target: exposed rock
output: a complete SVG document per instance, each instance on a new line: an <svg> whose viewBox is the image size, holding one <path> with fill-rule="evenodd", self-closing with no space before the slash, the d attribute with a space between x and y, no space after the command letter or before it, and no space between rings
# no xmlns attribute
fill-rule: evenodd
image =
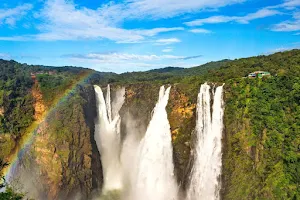
<svg viewBox="0 0 300 200"><path fill-rule="evenodd" d="M167 110L170 124L174 151L173 155L177 180L183 188L188 180L188 176L191 151L191 135L195 127L196 112L195 112L197 99L191 97L184 92L176 85L172 85ZM152 112L157 101L159 88L162 85L142 83L144 84L137 84L123 85L126 89L125 98L125 102L120 112L122 123L121 133L123 138L129 132L137 132L137 133L141 139L146 130L151 118ZM110 86L113 89L121 86ZM131 126L127 126L129 122Z"/></svg>
<svg viewBox="0 0 300 200"><path fill-rule="evenodd" d="M4 111L5 113L4 108L4 107L0 107L0 116L4 116Z"/></svg>
<svg viewBox="0 0 300 200"><path fill-rule="evenodd" d="M46 110L46 107L43 101L43 97L41 92L39 86L37 79L34 79L34 85L32 89L32 95L35 101L34 104L34 111L35 109L34 119L39 122L41 122L43 118L43 116Z"/></svg>
<svg viewBox="0 0 300 200"><path fill-rule="evenodd" d="M39 174L41 181L45 187L43 192L47 199L73 199L78 196L82 199L86 199L90 197L93 190L99 190L102 185L102 170L100 158L94 139L94 119L96 116L96 109L95 96L93 86L78 86L75 93L66 101L60 102L49 114L44 122L39 126L38 133L28 156L33 156L39 171L35 174Z"/></svg>
<svg viewBox="0 0 300 200"><path fill-rule="evenodd" d="M175 170L177 177L177 181L184 189L188 180L189 165L191 158L191 148L192 150L191 141L191 135L195 127L196 113L196 100L190 97L176 85L174 85L171 90L170 97L167 110L168 110L168 116L171 127L172 138L173 142L173 149L174 153L173 156L175 166Z"/></svg>
<svg viewBox="0 0 300 200"><path fill-rule="evenodd" d="M63 157L60 157L56 150L55 141L51 138L50 134L47 130L48 128L45 122L41 127L38 135L33 145L33 152L35 155L35 160L40 169L40 175L45 184L48 188L47 195L48 199L56 199L58 194L59 188L58 186L61 184L62 176L62 161ZM67 151L67 147L65 150Z"/></svg>
<svg viewBox="0 0 300 200"><path fill-rule="evenodd" d="M128 85L124 85L125 89L125 101L123 106L120 111L120 115L122 120L121 123L121 135L123 139L128 131L130 132L132 128L139 131L135 134L139 134L138 137L142 138L146 131L148 125L151 119L152 112L157 101L159 89L160 86L155 84L132 84ZM131 127L127 127L128 123L131 123ZM114 91L114 87L120 87L118 86L113 86L112 88Z"/></svg>

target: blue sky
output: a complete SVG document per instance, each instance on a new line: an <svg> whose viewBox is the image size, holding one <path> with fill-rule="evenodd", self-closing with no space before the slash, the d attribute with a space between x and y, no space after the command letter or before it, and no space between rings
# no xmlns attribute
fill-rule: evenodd
<svg viewBox="0 0 300 200"><path fill-rule="evenodd" d="M5 0L0 2L0 58L11 59L24 63L57 66L71 65L91 68L101 71L111 71L119 73L130 71L141 71L169 66L184 67L191 67L211 61L253 56L291 49L300 47L300 0L119 0L113 1L103 0Z"/></svg>

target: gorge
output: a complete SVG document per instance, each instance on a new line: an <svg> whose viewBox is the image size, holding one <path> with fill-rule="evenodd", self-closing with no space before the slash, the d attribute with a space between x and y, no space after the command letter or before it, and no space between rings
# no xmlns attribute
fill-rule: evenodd
<svg viewBox="0 0 300 200"><path fill-rule="evenodd" d="M152 200L250 199L297 199L299 195L298 187L299 179L299 71L299 49L287 52L231 61L221 61L194 68L173 70L172 68L160 71L127 73L123 74L103 73L87 69L66 67L61 68L23 65L12 61L0 61L2 69L6 69L0 76L8 83L1 85L0 118L0 158L9 163L2 171L10 187L28 197L36 199L65 199L136 200L143 199ZM249 72L261 70L270 71L271 77L253 79L245 78ZM29 73L36 73L50 69L56 73L48 74L38 74L34 82ZM21 73L17 76L7 72Z"/></svg>
<svg viewBox="0 0 300 200"><path fill-rule="evenodd" d="M104 180L103 178L104 186L102 190L103 196L110 192L119 191L120 199L137 200L141 199L150 200L172 200L183 199L179 197L179 185L177 185L174 172L173 155L173 151L170 127L166 110L169 98L171 87L165 89L164 85L160 87L158 101L152 113L151 119L147 128L146 132L140 141L130 142L131 147L122 144L126 144L131 139L128 133L123 142L121 141L120 130L121 119L119 113L120 109L124 102L125 88L117 89L114 101L119 102L112 106L110 84L106 89L106 100L100 86L94 86L96 94L98 112L98 116L96 120L95 138L101 158L103 168ZM221 143L223 127L223 105L222 94L223 86L213 88L206 83L201 86L200 91L198 95L196 131L197 135L195 154L195 159L190 176L190 181L186 199L191 200L198 200L205 199L218 200L220 197L220 186L219 184L221 172ZM131 159L131 171L123 171L122 168L127 168L125 159ZM130 186L126 188L123 181L126 176L129 180ZM127 148L131 148L135 151L129 153ZM112 109L116 110L112 116ZM211 97L213 100L213 105L211 105ZM121 160L121 155L126 158Z"/></svg>

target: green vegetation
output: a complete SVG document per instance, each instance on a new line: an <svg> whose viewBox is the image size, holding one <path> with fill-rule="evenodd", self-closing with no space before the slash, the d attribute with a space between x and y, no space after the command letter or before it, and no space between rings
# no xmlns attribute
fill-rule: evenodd
<svg viewBox="0 0 300 200"><path fill-rule="evenodd" d="M33 119L33 100L31 95L29 91L33 84L28 70L26 65L21 65L17 63L12 61L12 62L0 60L0 109L2 110L2 114L0 114L0 133L8 133L17 135L21 133L27 127L32 123Z"/></svg>
<svg viewBox="0 0 300 200"><path fill-rule="evenodd" d="M43 99L48 107L50 106L55 97L64 93L75 82L85 73L92 73L93 71L88 69L71 67L63 67L57 68L42 66L36 66L18 63L14 61L7 61L0 59L0 134L12 134L16 136L19 136L23 134L27 127L31 125L33 121L34 110L33 106L34 102L31 91L34 83L30 73L37 73L37 78L43 95ZM103 77L103 73L99 73L99 75L93 77ZM53 74L49 76L48 72L53 72Z"/></svg>
<svg viewBox="0 0 300 200"><path fill-rule="evenodd" d="M3 200L21 200L25 197L24 196L23 194L15 193L12 188L8 187L7 187L5 191L6 192L0 193L0 199Z"/></svg>
<svg viewBox="0 0 300 200"><path fill-rule="evenodd" d="M224 167L225 199L300 199L300 194L299 186L300 180L300 154L299 150L300 140L300 100L299 96L300 92L300 78L296 76L289 77L283 76L266 79L249 79L233 80L229 82L227 88L225 118L226 133L224 157Z"/></svg>
<svg viewBox="0 0 300 200"><path fill-rule="evenodd" d="M4 177L1 173L4 168L8 166L9 165L2 160L4 159L0 159L0 189L4 187L5 187L5 178Z"/></svg>
<svg viewBox="0 0 300 200"><path fill-rule="evenodd" d="M1 173L0 174L0 189L6 187L5 192L0 192L0 199L3 200L22 200L24 196L23 194L19 194L14 192L12 188L5 184L5 180ZM7 168L8 164L2 161L4 160L0 159L0 173L6 166Z"/></svg>
<svg viewBox="0 0 300 200"><path fill-rule="evenodd" d="M114 191L109 191L104 194L102 194L99 200L118 200L122 199L120 197L120 191L116 190L112 190Z"/></svg>
<svg viewBox="0 0 300 200"><path fill-rule="evenodd" d="M63 72L54 75L50 75L46 74L37 75L37 79L39 83L40 89L42 93L44 102L46 106L50 107L54 100L61 94L65 93L67 89L69 89L76 80L77 78L77 74L75 74L67 72Z"/></svg>

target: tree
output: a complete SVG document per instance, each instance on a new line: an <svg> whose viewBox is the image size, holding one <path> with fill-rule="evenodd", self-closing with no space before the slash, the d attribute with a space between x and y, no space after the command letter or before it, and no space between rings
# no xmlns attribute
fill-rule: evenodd
<svg viewBox="0 0 300 200"><path fill-rule="evenodd" d="M23 196L25 195L17 193L13 191L13 189L6 184L5 179L2 173L2 170L9 165L1 159L0 160L0 189L6 187L5 192L1 192L0 195L0 199L3 200L21 200L25 197Z"/></svg>
<svg viewBox="0 0 300 200"><path fill-rule="evenodd" d="M7 165L8 167L8 163L5 163L1 158L0 161L0 189L4 187L5 187L5 179L3 175L2 176L2 171Z"/></svg>

